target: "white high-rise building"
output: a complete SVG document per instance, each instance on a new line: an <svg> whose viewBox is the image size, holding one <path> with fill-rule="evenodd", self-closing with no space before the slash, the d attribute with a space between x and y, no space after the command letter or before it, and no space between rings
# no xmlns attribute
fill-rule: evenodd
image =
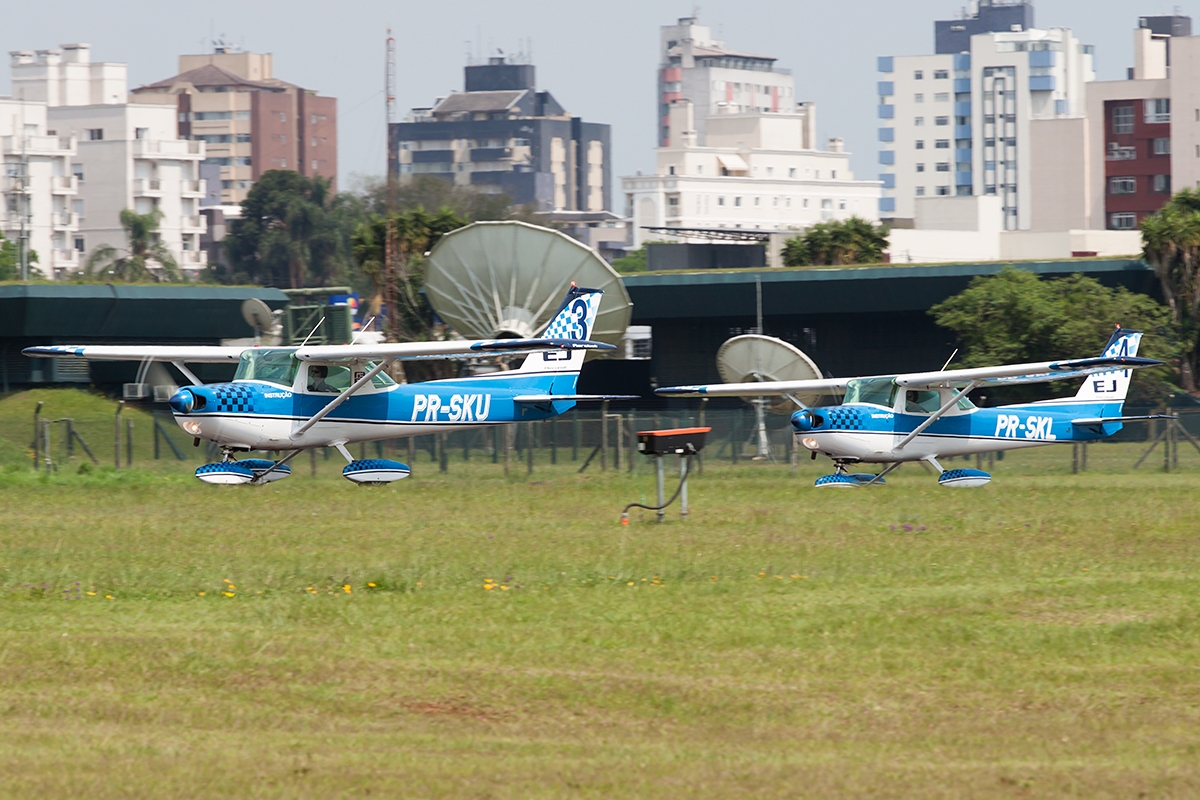
<svg viewBox="0 0 1200 800"><path fill-rule="evenodd" d="M884 190L879 214L901 226L913 224L915 198L930 196L999 196L1003 230L1034 229L1035 162L1049 154L1036 152L1042 139L1049 148L1055 140L1055 128L1038 128L1038 122L1082 118L1086 112L1085 85L1094 79L1091 46L1083 45L1065 27L1042 30L1013 25L1017 30L978 33L969 37L969 51L921 56L880 57L878 63L880 164Z"/></svg>
<svg viewBox="0 0 1200 800"><path fill-rule="evenodd" d="M11 52L14 89L47 103L47 124L57 135L78 143L66 173L78 190L68 210L76 226L69 232L70 240L65 246L78 252L79 264L100 244L123 248L127 241L118 217L124 208L143 214L160 211L159 237L187 275L206 266L206 252L200 248L200 234L206 230L198 205L205 194L205 182L199 179L199 165L206 155L204 142L178 139L175 106L128 103L126 64L91 62L89 45L76 43L52 50Z"/></svg>
<svg viewBox="0 0 1200 800"><path fill-rule="evenodd" d="M72 202L76 195L78 185L70 170L77 152L75 140L69 135L58 135L48 123L46 103L0 97L0 158L4 166L0 211L0 229L6 238L37 257L35 268L45 277L60 276L79 267L79 254L74 248L74 239L78 229L78 220L72 212Z"/></svg>
<svg viewBox="0 0 1200 800"><path fill-rule="evenodd" d="M841 139L829 138L825 150L818 147L815 104L795 100L792 74L775 66L775 58L729 50L692 16L660 29L662 61L658 72L659 104L658 139L655 174L623 177L622 184L626 197L626 216L632 220L631 246L635 248L650 240L703 241L726 238L767 238L770 234L801 230L814 223L857 216L877 221L880 182L855 180Z"/></svg>

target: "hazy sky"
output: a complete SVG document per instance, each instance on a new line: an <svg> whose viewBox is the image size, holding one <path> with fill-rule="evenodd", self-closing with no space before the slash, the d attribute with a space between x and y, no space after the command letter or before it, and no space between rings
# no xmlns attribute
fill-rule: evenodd
<svg viewBox="0 0 1200 800"><path fill-rule="evenodd" d="M626 0L586 3L575 0L443 0L439 2L210 0L200 3L98 0L56 0L52 3L7 3L0 32L1 50L42 49L69 42L90 42L94 60L128 62L131 88L176 74L177 54L204 52L209 37L223 35L251 51L274 53L275 76L338 98L341 184L349 187L356 176L382 175L385 160L384 45L386 27L392 27L397 40L400 118L412 107L428 105L435 97L460 88L468 50L516 52L531 38L539 88L550 91L571 114L611 124L616 177L652 168L658 29L697 8L690 2ZM819 136L843 136L859 177L875 175L875 56L932 53L934 19L953 17L966 0L776 0L705 0L698 5L700 20L731 48L774 56L796 76L797 98L817 102ZM1098 79L1120 79L1132 59L1132 31L1140 14L1200 14L1200 0L1170 6L1159 0L1035 0L1036 25L1071 27L1082 41L1095 45ZM9 92L9 71L3 70L0 93Z"/></svg>

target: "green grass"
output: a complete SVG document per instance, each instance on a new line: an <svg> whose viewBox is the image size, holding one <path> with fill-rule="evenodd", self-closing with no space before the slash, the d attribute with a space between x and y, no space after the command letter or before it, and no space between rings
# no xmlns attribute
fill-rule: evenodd
<svg viewBox="0 0 1200 800"><path fill-rule="evenodd" d="M1200 487L1200 456L1180 450L1181 472L1163 476L1157 455L1137 474L1128 471L1140 447L1093 448L1092 472L1071 476L1069 448L1010 457L996 466L997 482L978 490L946 490L918 468L901 469L886 487L824 492L810 485L823 466L710 465L691 482L692 517L658 526L639 511L628 528L618 525L620 507L653 491L650 471L575 474L575 466L539 463L530 479L478 459L441 474L422 456L412 479L387 487L362 489L336 477L334 461L267 487L208 487L174 469L0 474L0 795L195 796L217 792L251 796L580 797L644 796L915 797L1188 797L1200 794L1200 644L1196 490Z"/></svg>

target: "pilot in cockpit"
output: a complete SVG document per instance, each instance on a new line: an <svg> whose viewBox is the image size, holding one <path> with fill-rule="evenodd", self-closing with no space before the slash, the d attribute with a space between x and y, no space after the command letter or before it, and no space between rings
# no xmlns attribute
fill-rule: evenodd
<svg viewBox="0 0 1200 800"><path fill-rule="evenodd" d="M309 370L308 392L335 392L336 390L327 383L328 371L328 367L323 365L312 365Z"/></svg>

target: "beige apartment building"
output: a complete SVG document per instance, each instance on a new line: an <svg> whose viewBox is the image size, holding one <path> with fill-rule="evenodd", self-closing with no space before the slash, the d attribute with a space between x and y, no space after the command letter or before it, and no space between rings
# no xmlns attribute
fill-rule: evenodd
<svg viewBox="0 0 1200 800"><path fill-rule="evenodd" d="M336 183L337 169L337 115L336 100L273 77L273 55L235 51L228 46L217 46L212 53L179 56L179 74L133 90L132 95L138 103L161 103L176 107L179 137L206 143L207 157L201 166L201 175L208 180L208 194L203 205L233 205L244 200L255 180L268 169L293 170L307 176L321 176Z"/></svg>

